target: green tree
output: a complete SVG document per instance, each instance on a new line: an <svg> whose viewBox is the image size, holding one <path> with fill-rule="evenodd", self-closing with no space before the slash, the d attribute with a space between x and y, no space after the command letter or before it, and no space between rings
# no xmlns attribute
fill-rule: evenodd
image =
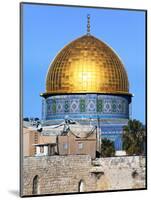
<svg viewBox="0 0 151 200"><path fill-rule="evenodd" d="M101 145L101 156L104 157L110 157L115 155L115 151L114 142L108 139L104 138L103 140L102 138Z"/></svg>
<svg viewBox="0 0 151 200"><path fill-rule="evenodd" d="M125 150L128 155L140 155L144 154L145 138L145 128L143 124L139 121L135 119L134 120L130 120L128 121L128 125L123 127L123 131L124 131L122 139L123 141L123 150Z"/></svg>

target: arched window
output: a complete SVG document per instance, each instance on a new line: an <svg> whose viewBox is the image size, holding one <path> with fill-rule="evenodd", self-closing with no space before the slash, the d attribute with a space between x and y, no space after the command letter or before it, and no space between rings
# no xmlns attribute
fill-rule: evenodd
<svg viewBox="0 0 151 200"><path fill-rule="evenodd" d="M31 193L35 194L39 194L39 178L37 174L33 179L33 192Z"/></svg>
<svg viewBox="0 0 151 200"><path fill-rule="evenodd" d="M84 192L85 186L84 181L82 180L80 180L78 187L78 192Z"/></svg>

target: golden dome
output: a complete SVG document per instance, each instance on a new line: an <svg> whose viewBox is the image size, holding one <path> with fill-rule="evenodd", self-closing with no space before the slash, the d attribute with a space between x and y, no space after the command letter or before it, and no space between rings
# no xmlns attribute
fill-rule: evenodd
<svg viewBox="0 0 151 200"><path fill-rule="evenodd" d="M122 94L129 94L129 84L127 74L123 65L119 58L112 49L103 42L96 38L90 35L85 35L70 43L61 50L56 57L50 66L47 74L46 83L46 94L76 93L89 93Z"/></svg>

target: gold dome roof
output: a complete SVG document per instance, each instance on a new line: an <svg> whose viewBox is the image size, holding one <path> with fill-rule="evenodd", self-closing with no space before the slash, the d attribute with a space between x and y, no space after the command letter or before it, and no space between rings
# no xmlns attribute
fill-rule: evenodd
<svg viewBox="0 0 151 200"><path fill-rule="evenodd" d="M61 50L55 58L50 66L47 74L46 83L46 94L76 93L103 93L110 94L108 93L115 94L129 94L129 84L127 74L123 65L119 58L111 48L103 42L93 36L89 35L85 35L70 43Z"/></svg>

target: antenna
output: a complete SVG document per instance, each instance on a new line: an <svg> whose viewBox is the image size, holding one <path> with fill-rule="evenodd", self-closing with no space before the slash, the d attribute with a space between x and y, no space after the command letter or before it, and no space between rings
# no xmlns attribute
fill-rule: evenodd
<svg viewBox="0 0 151 200"><path fill-rule="evenodd" d="M88 14L87 17L87 35L90 35L90 14Z"/></svg>

